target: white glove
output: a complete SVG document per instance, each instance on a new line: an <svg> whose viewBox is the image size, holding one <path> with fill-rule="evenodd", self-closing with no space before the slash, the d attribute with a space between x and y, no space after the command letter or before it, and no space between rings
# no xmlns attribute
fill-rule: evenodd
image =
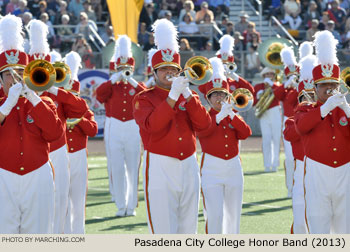
<svg viewBox="0 0 350 252"><path fill-rule="evenodd" d="M152 88L150 87L154 86L155 83L154 78L153 76L149 78L145 84L147 88Z"/></svg>
<svg viewBox="0 0 350 252"><path fill-rule="evenodd" d="M321 117L323 118L327 116L329 112L330 112L338 106L342 105L344 101L344 94L339 93L337 94L332 96L328 98L326 102L320 107Z"/></svg>
<svg viewBox="0 0 350 252"><path fill-rule="evenodd" d="M126 79L128 83L129 83L135 88L137 88L138 84L138 83L135 79L130 76L129 75Z"/></svg>
<svg viewBox="0 0 350 252"><path fill-rule="evenodd" d="M284 84L285 89L286 88L294 86L295 81L294 80L298 77L295 75L291 75L288 79Z"/></svg>
<svg viewBox="0 0 350 252"><path fill-rule="evenodd" d="M218 124L225 118L233 112L232 109L232 104L224 102L222 106L220 111L216 116L216 123Z"/></svg>
<svg viewBox="0 0 350 252"><path fill-rule="evenodd" d="M51 87L47 90L47 91L52 94L56 96L57 96L58 92L58 88L54 86L53 86Z"/></svg>
<svg viewBox="0 0 350 252"><path fill-rule="evenodd" d="M270 78L265 78L264 81L264 83L266 83L270 85L271 86L273 86L274 83L273 82Z"/></svg>
<svg viewBox="0 0 350 252"><path fill-rule="evenodd" d="M192 93L189 87L187 87L187 89L186 87L182 93L182 94L186 100L188 98L192 95Z"/></svg>
<svg viewBox="0 0 350 252"><path fill-rule="evenodd" d="M116 84L115 83L120 81L122 78L122 72L118 72L113 74L112 75L110 78L112 84Z"/></svg>
<svg viewBox="0 0 350 252"><path fill-rule="evenodd" d="M184 92L187 87L189 87L189 81L186 77L182 76L178 76L180 77L175 77L171 79L172 83L170 91L168 96L173 100L177 101L180 95Z"/></svg>
<svg viewBox="0 0 350 252"><path fill-rule="evenodd" d="M22 95L26 98L32 103L33 107L34 107L43 100L41 100L41 99L33 90L29 89L27 85L24 85L23 89L22 90Z"/></svg>
<svg viewBox="0 0 350 252"><path fill-rule="evenodd" d="M340 108L344 111L348 119L349 117L350 119L350 106L347 101L345 95L343 97L343 103L338 107Z"/></svg>
<svg viewBox="0 0 350 252"><path fill-rule="evenodd" d="M237 82L239 81L239 77L235 72L231 72L230 71L229 76Z"/></svg>
<svg viewBox="0 0 350 252"><path fill-rule="evenodd" d="M0 108L0 113L6 116L10 113L12 109L17 103L19 97L21 93L23 86L21 83L16 83L15 85L11 86L9 90L8 97L4 103Z"/></svg>

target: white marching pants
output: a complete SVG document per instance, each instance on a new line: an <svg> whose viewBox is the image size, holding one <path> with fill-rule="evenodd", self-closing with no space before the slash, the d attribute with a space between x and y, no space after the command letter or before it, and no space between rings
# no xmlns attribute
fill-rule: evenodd
<svg viewBox="0 0 350 252"><path fill-rule="evenodd" d="M112 197L112 201L114 201L114 193L112 181L111 176L111 168L110 161L111 163L110 156L109 146L110 122L110 117L105 117L104 134L104 138L105 146L107 161L107 166L108 176L109 190Z"/></svg>
<svg viewBox="0 0 350 252"><path fill-rule="evenodd" d="M305 176L305 198L307 222L310 234L325 234L334 233L341 234L346 233L350 230L347 226L350 210L348 207L350 198L349 182L350 170L350 163L334 168L317 162L306 157L306 163L305 167L306 171Z"/></svg>
<svg viewBox="0 0 350 252"><path fill-rule="evenodd" d="M267 110L260 119L260 124L262 135L262 145L264 161L264 166L269 169L271 167L276 168L280 165L279 159L280 143L282 126L282 122L280 106L276 106Z"/></svg>
<svg viewBox="0 0 350 252"><path fill-rule="evenodd" d="M201 182L202 188L203 204L206 211L206 233L213 234L238 234L240 229L240 218L242 209L243 191L243 173L239 156L238 155L230 160L226 160L204 153L202 155Z"/></svg>
<svg viewBox="0 0 350 252"><path fill-rule="evenodd" d="M54 151L49 153L50 160L54 169L55 193L55 213L53 231L56 234L60 234L64 233L65 221L68 209L69 190L70 184L69 159L68 158L67 145L65 145L60 148Z"/></svg>
<svg viewBox="0 0 350 252"><path fill-rule="evenodd" d="M296 234L305 234L308 232L305 220L305 209L304 186L304 162L297 159L296 158L295 163L294 180L292 194L293 217L293 233Z"/></svg>
<svg viewBox="0 0 350 252"><path fill-rule="evenodd" d="M73 153L68 153L70 165L70 178L69 203L68 207L69 209L68 213L65 226L69 225L67 229L65 229L65 233L69 232L75 234L85 234L85 209L87 190L88 168L87 155L87 151L85 148Z"/></svg>
<svg viewBox="0 0 350 252"><path fill-rule="evenodd" d="M166 156L151 153L147 151L146 165L144 169L145 191L146 208L148 215L148 225L151 233L160 234L175 234L177 233L188 234L197 232L197 227L199 200L200 179L198 166L195 153L186 159L182 161L178 159Z"/></svg>
<svg viewBox="0 0 350 252"><path fill-rule="evenodd" d="M134 120L130 120L126 122L122 122L114 118L110 119L109 149L111 173L115 202L118 209L134 209L137 207L138 199L138 178L139 172L141 147L140 142L141 140L138 126Z"/></svg>
<svg viewBox="0 0 350 252"><path fill-rule="evenodd" d="M292 147L290 142L285 140L283 136L284 151L285 153L284 169L285 167L285 177L286 185L288 192L288 194L291 194L293 187L294 159L293 153L292 151ZM285 127L285 121L289 118L285 116L284 116L283 125L283 131Z"/></svg>
<svg viewBox="0 0 350 252"><path fill-rule="evenodd" d="M0 168L0 200L1 204L0 209L0 234L49 234L53 232L54 206L54 182L52 168L48 162L36 170L22 176L5 170Z"/></svg>

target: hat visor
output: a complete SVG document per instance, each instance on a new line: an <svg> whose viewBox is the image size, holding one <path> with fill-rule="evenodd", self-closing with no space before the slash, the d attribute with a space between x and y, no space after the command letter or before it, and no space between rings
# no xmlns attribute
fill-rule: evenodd
<svg viewBox="0 0 350 252"><path fill-rule="evenodd" d="M9 65L4 68L0 70L0 72L9 71L11 70L9 69L25 69L25 66L23 65Z"/></svg>
<svg viewBox="0 0 350 252"><path fill-rule="evenodd" d="M152 68L155 70L159 68L164 67L165 67L169 66L177 68L177 69L182 70L181 66L176 63L170 62L164 62L160 63Z"/></svg>

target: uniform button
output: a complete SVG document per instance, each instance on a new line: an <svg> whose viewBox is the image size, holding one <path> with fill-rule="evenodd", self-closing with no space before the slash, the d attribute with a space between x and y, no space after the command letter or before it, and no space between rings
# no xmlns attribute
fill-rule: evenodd
<svg viewBox="0 0 350 252"><path fill-rule="evenodd" d="M225 135L225 138L228 138L228 135Z"/></svg>
<svg viewBox="0 0 350 252"><path fill-rule="evenodd" d="M23 152L21 152L20 155L23 156Z"/></svg>
<svg viewBox="0 0 350 252"><path fill-rule="evenodd" d="M125 92L124 95L125 96L126 96Z"/></svg>
<svg viewBox="0 0 350 252"><path fill-rule="evenodd" d="M71 131L73 130L69 130L69 133L73 132Z"/></svg>
<svg viewBox="0 0 350 252"><path fill-rule="evenodd" d="M336 151L338 150L335 148L333 148L334 153Z"/></svg>
<svg viewBox="0 0 350 252"><path fill-rule="evenodd" d="M125 87L124 85L124 89L127 89L126 85Z"/></svg>
<svg viewBox="0 0 350 252"><path fill-rule="evenodd" d="M225 144L226 149L228 146L228 144Z"/></svg>
<svg viewBox="0 0 350 252"><path fill-rule="evenodd" d="M181 156L185 155L181 152L180 155Z"/></svg>
<svg viewBox="0 0 350 252"><path fill-rule="evenodd" d="M18 106L15 108L18 110L20 110L20 107Z"/></svg>
<svg viewBox="0 0 350 252"><path fill-rule="evenodd" d="M329 112L330 115L332 115L332 112Z"/></svg>
<svg viewBox="0 0 350 252"><path fill-rule="evenodd" d="M182 137L179 137L178 140L181 141L182 141Z"/></svg>
<svg viewBox="0 0 350 252"><path fill-rule="evenodd" d="M70 148L71 151L75 150L73 149L75 148Z"/></svg>
<svg viewBox="0 0 350 252"><path fill-rule="evenodd" d="M337 163L337 161L332 162L336 165Z"/></svg>
<svg viewBox="0 0 350 252"><path fill-rule="evenodd" d="M123 112L127 111L125 110L127 109L123 109Z"/></svg>
<svg viewBox="0 0 350 252"><path fill-rule="evenodd" d="M332 139L335 139L335 136L333 136Z"/></svg>
<svg viewBox="0 0 350 252"><path fill-rule="evenodd" d="M20 127L22 124L20 121L19 123Z"/></svg>
<svg viewBox="0 0 350 252"><path fill-rule="evenodd" d="M128 102L124 101L122 102L125 104Z"/></svg>
<svg viewBox="0 0 350 252"><path fill-rule="evenodd" d="M21 142L23 139L23 137L20 137Z"/></svg>
<svg viewBox="0 0 350 252"><path fill-rule="evenodd" d="M123 117L122 120L125 120L125 117Z"/></svg>
<svg viewBox="0 0 350 252"><path fill-rule="evenodd" d="M69 140L70 141L72 141L71 137Z"/></svg>
<svg viewBox="0 0 350 252"><path fill-rule="evenodd" d="M24 167L22 167L21 166L20 171L24 171Z"/></svg>
<svg viewBox="0 0 350 252"><path fill-rule="evenodd" d="M334 127L334 124L332 124L331 127Z"/></svg>
<svg viewBox="0 0 350 252"><path fill-rule="evenodd" d="M228 157L228 154L225 154L225 157Z"/></svg>
<svg viewBox="0 0 350 252"><path fill-rule="evenodd" d="M224 127L223 125L223 129L226 129L225 125Z"/></svg>

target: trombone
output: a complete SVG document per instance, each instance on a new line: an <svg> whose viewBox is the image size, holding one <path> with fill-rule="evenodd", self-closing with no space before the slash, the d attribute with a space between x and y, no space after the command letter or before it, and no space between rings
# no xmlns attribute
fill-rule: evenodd
<svg viewBox="0 0 350 252"><path fill-rule="evenodd" d="M229 103L232 103L232 108L236 111L240 113L241 112L245 112L251 109L253 105L254 99L253 100L253 95L248 89L244 88L237 88L233 93L229 93L228 95Z"/></svg>
<svg viewBox="0 0 350 252"><path fill-rule="evenodd" d="M71 71L68 65L62 62L57 61L52 64L55 69L56 73L56 80L54 85L57 87L63 87L67 85L70 81L71 77Z"/></svg>

